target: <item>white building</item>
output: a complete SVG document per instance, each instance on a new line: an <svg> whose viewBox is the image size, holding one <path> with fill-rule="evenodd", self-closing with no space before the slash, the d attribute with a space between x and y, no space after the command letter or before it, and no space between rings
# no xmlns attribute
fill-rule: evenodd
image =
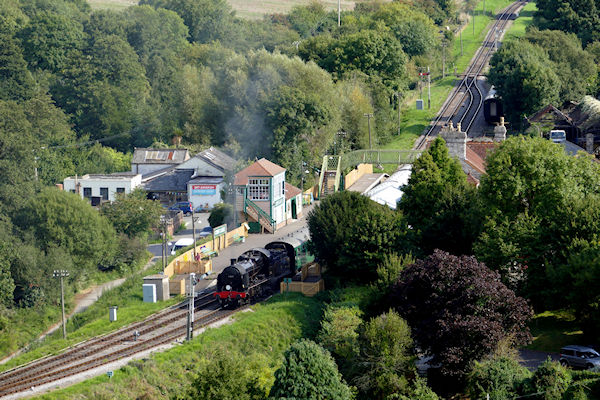
<svg viewBox="0 0 600 400"><path fill-rule="evenodd" d="M130 193L137 187L141 185L142 175L129 172L124 173L105 174L88 174L78 177L68 177L64 179L63 186L64 190L79 194L83 198L89 199L93 205L97 205L104 201L114 201L117 193Z"/></svg>

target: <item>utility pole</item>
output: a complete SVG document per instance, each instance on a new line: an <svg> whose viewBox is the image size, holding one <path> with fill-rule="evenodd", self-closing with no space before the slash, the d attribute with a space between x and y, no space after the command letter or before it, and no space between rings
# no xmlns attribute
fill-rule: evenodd
<svg viewBox="0 0 600 400"><path fill-rule="evenodd" d="M485 15L485 0L483 0L483 15Z"/></svg>
<svg viewBox="0 0 600 400"><path fill-rule="evenodd" d="M443 38L442 42L443 60L442 79L446 78L445 77L445 66L446 56L446 52L445 50L447 45L445 40Z"/></svg>
<svg viewBox="0 0 600 400"><path fill-rule="evenodd" d="M338 0L338 27L342 26L341 25L341 0Z"/></svg>
<svg viewBox="0 0 600 400"><path fill-rule="evenodd" d="M372 145L371 132L370 120L373 116L373 114L371 113L365 113L364 116L367 117L368 121L368 125L369 141L369 149L372 149Z"/></svg>
<svg viewBox="0 0 600 400"><path fill-rule="evenodd" d="M473 35L475 35L475 8L473 8L472 11L473 27Z"/></svg>
<svg viewBox="0 0 600 400"><path fill-rule="evenodd" d="M432 108L431 107L431 84L430 69L428 65L427 69L428 85L428 109Z"/></svg>
<svg viewBox="0 0 600 400"><path fill-rule="evenodd" d="M400 132L401 116L401 92L398 91L394 93L394 94L397 99L398 103L398 135L400 135L401 131Z"/></svg>
<svg viewBox="0 0 600 400"><path fill-rule="evenodd" d="M66 270L54 270L53 273L53 277L55 278L59 278L60 280L61 292L61 298L62 318L63 338L66 339L66 329L65 320L64 297L64 291L63 278L69 276L69 272Z"/></svg>
<svg viewBox="0 0 600 400"><path fill-rule="evenodd" d="M166 223L166 217L165 219L163 215L161 218L161 227L162 233L161 231L162 239L162 255L163 275L164 275L167 264L167 256L168 250L167 246Z"/></svg>
<svg viewBox="0 0 600 400"><path fill-rule="evenodd" d="M192 209L192 221L193 239L193 258L194 262L197 260L196 255L196 240L195 221L195 216L193 206Z"/></svg>
<svg viewBox="0 0 600 400"><path fill-rule="evenodd" d="M463 56L463 48L462 31L462 26L459 26L460 45L461 52L461 56Z"/></svg>
<svg viewBox="0 0 600 400"><path fill-rule="evenodd" d="M194 321L194 307L195 289L194 289L196 282L195 273L190 273L190 291L188 294L189 298L188 303L187 328L187 333L186 338L189 342L193 337Z"/></svg>

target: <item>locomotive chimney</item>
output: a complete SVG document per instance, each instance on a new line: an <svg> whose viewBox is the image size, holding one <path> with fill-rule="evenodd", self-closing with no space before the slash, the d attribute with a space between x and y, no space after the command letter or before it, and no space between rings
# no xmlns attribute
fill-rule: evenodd
<svg viewBox="0 0 600 400"><path fill-rule="evenodd" d="M230 265L234 265L236 263L236 259L235 258L231 258L230 261Z"/></svg>

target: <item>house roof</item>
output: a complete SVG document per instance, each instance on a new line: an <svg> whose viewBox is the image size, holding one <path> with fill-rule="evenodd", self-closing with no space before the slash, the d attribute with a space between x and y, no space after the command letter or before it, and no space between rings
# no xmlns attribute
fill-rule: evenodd
<svg viewBox="0 0 600 400"><path fill-rule="evenodd" d="M248 185L248 177L272 177L286 171L284 168L276 164L275 164L264 158L260 159L249 166L242 170L237 173L234 180L234 185Z"/></svg>
<svg viewBox="0 0 600 400"><path fill-rule="evenodd" d="M298 188L286 182L285 183L285 196L286 200L288 200L302 193L301 189Z"/></svg>
<svg viewBox="0 0 600 400"><path fill-rule="evenodd" d="M194 156L202 159L208 163L213 165L218 168L224 171L233 171L236 165L236 161L232 158L223 152L213 147L211 147L203 151Z"/></svg>
<svg viewBox="0 0 600 400"><path fill-rule="evenodd" d="M187 183L192 184L218 184L224 181L224 177L203 176L199 176L192 179Z"/></svg>
<svg viewBox="0 0 600 400"><path fill-rule="evenodd" d="M135 148L132 160L132 164L179 164L190 158L189 153L187 149L167 149L145 148Z"/></svg>
<svg viewBox="0 0 600 400"><path fill-rule="evenodd" d="M155 177L144 182L143 185L146 191L153 192L187 192L187 184L194 173L194 169L174 169L166 173Z"/></svg>

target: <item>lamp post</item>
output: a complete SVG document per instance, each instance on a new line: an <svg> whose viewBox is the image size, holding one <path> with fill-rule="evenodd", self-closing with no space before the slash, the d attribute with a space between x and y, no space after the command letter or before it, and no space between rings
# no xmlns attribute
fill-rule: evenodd
<svg viewBox="0 0 600 400"><path fill-rule="evenodd" d="M190 287L190 291L188 294L189 299L188 302L187 328L187 333L186 338L189 342L193 337L194 321L194 313L195 285L197 281L195 277L195 273L190 273L190 281L189 283Z"/></svg>
<svg viewBox="0 0 600 400"><path fill-rule="evenodd" d="M365 113L364 116L367 117L368 123L369 144L369 149L372 149L372 145L371 130L370 120L373 116L373 114L371 113Z"/></svg>
<svg viewBox="0 0 600 400"><path fill-rule="evenodd" d="M394 92L394 96L397 98L398 104L398 135L400 135L401 113L401 99L402 93L398 91L396 92Z"/></svg>
<svg viewBox="0 0 600 400"><path fill-rule="evenodd" d="M166 218L163 214L160 218L161 228L161 236L162 240L161 253L162 258L163 274L164 275L167 263L167 255L168 251L166 243L167 243L166 226Z"/></svg>
<svg viewBox="0 0 600 400"><path fill-rule="evenodd" d="M61 300L62 316L63 338L66 339L66 329L65 320L64 297L64 291L63 278L69 276L69 272L65 270L54 270L53 273L53 277L55 278L59 278L60 280L61 292Z"/></svg>

